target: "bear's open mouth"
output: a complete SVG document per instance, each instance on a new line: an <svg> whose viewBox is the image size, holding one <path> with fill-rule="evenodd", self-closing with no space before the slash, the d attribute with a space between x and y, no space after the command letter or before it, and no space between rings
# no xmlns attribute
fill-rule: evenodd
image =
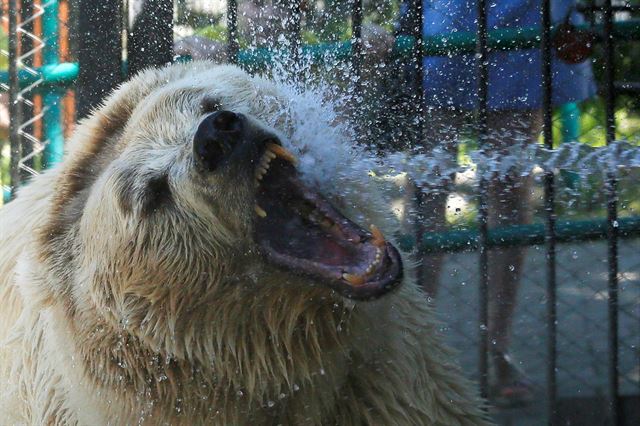
<svg viewBox="0 0 640 426"><path fill-rule="evenodd" d="M276 265L297 273L313 277L328 285L345 297L362 300L379 297L398 285L402 277L402 266L399 254L395 247L385 240L381 232L372 224L371 232L367 232L338 212L322 195L302 183L295 168L296 158L276 142L269 142L255 172L257 190L255 210L256 215L255 240L268 260Z"/></svg>

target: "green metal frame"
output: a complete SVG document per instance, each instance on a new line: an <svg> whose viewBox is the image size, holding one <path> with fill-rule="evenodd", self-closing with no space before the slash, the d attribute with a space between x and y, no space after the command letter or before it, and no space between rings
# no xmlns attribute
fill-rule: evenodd
<svg viewBox="0 0 640 426"><path fill-rule="evenodd" d="M527 246L539 244L544 244L546 236L544 223L526 225L515 225L493 228L488 231L487 244L489 248L511 246ZM477 229L450 231L435 233L425 233L422 237L420 248L426 252L454 252L476 250L479 246L479 237ZM607 219L600 220L582 220L578 221L564 220L557 221L555 231L556 235L555 242L560 243L606 239L607 233ZM640 236L640 215L618 219L618 226L619 238L632 238ZM414 237L403 235L398 238L399 246L406 251L410 251L415 248L416 242Z"/></svg>
<svg viewBox="0 0 640 426"><path fill-rule="evenodd" d="M43 125L44 129L44 133L48 141L43 154L43 167L48 167L62 160L64 148L64 138L62 116L60 105L64 96L64 88L58 87L52 87L43 93L44 115ZM45 66L52 67L58 66L59 56L58 0L50 0L44 10L42 19L43 33L45 40L45 44L43 50L43 61Z"/></svg>

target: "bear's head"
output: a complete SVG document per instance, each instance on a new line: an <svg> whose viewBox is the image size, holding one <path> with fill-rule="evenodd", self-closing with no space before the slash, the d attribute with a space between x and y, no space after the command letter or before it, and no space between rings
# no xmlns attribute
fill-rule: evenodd
<svg viewBox="0 0 640 426"><path fill-rule="evenodd" d="M270 127L267 119L286 108L286 101L268 81L250 76L234 67L214 67L206 62L146 71L119 88L93 115L79 126L67 156L56 175L55 192L48 220L40 232L41 260L56 297L61 298L76 323L89 322L93 333L106 328L128 333L150 350L180 359L197 358L201 361L214 353L229 352L229 345L268 344L269 335L291 336L294 328L314 323L314 316L326 315L325 320L334 322L346 300L370 300L386 294L402 280L402 265L398 252L374 226L368 231L351 221L301 176L292 147L285 149L286 125ZM237 340L245 338L248 324L265 332L252 331L252 343ZM234 346L230 352L245 350Z"/></svg>

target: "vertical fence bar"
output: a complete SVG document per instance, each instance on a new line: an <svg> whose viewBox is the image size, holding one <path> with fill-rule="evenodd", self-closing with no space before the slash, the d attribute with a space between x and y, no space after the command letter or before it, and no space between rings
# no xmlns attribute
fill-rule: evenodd
<svg viewBox="0 0 640 426"><path fill-rule="evenodd" d="M292 48L294 52L294 56L299 64L302 57L302 21L303 16L302 9L302 0L296 0L292 2L292 25L291 29L292 33L292 37L294 41Z"/></svg>
<svg viewBox="0 0 640 426"><path fill-rule="evenodd" d="M427 111L425 103L424 92L424 73L423 69L424 53L424 47L423 28L424 24L423 5L423 0L413 0L408 2L409 7L406 19L409 34L415 40L409 60L409 70L408 75L410 92L409 100L411 103L408 109L417 120L415 120L412 144L413 147L423 147L426 145L425 136L425 116ZM426 193L418 186L415 187L415 207L417 212L421 212L426 201ZM419 213L417 222L415 225L414 230L416 237L416 241L420 241L426 227L420 222L425 220L424 216ZM418 248L418 260L423 257L422 248Z"/></svg>
<svg viewBox="0 0 640 426"><path fill-rule="evenodd" d="M611 425L617 425L621 423L619 399L618 328L618 240L617 211L617 180L614 169L609 169L607 176L607 243L608 249L608 305L609 327L608 339L609 353L609 417ZM604 58L606 133L606 144L612 143L615 139L616 124L614 113L616 95L614 86L615 70L613 28L613 15L612 0L605 0L603 11L604 27Z"/></svg>
<svg viewBox="0 0 640 426"><path fill-rule="evenodd" d="M287 13L287 22L286 26L287 38L289 39L292 58L298 69L296 70L298 75L303 71L300 67L301 56L302 36L301 30L302 18L301 0L294 0L284 1L280 0Z"/></svg>
<svg viewBox="0 0 640 426"><path fill-rule="evenodd" d="M356 88L358 95L361 88L361 75L363 47L362 42L362 31L363 9L362 0L353 0L352 9L352 28L351 51L352 74L356 80Z"/></svg>
<svg viewBox="0 0 640 426"><path fill-rule="evenodd" d="M162 66L173 61L173 0L144 0L139 14L135 17L128 39L128 74L132 75L146 68Z"/></svg>
<svg viewBox="0 0 640 426"><path fill-rule="evenodd" d="M20 89L18 75L18 60L19 54L18 25L19 13L17 0L8 0L9 28L9 37L8 41L9 59L9 105L10 125L9 132L10 148L10 168L11 190L11 199L15 197L16 193L19 188L21 179L20 172L20 160L22 156L22 151L20 129L22 119L21 115L21 105L19 99Z"/></svg>
<svg viewBox="0 0 640 426"><path fill-rule="evenodd" d="M44 123L43 123L45 138L48 142L43 153L43 167L49 167L57 163L62 160L64 147L64 138L62 124L61 106L63 95L60 89L54 89L47 91L43 97L43 103L45 108L44 115ZM43 37L45 42L43 50L43 61L44 65L53 65L58 63L59 59L59 34L58 21L59 5L57 0L49 0L46 5L42 18Z"/></svg>
<svg viewBox="0 0 640 426"><path fill-rule="evenodd" d="M273 4L283 16L283 35L286 41L284 46L284 50L288 50L288 54L291 61L289 64L294 65L292 75L296 78L300 78L302 70L300 66L302 38L301 29L302 13L301 4L301 0L273 0Z"/></svg>
<svg viewBox="0 0 640 426"><path fill-rule="evenodd" d="M546 277L547 283L546 288L547 310L547 392L548 424L553 425L558 424L556 399L557 393L556 371L557 355L556 339L557 327L556 298L556 244L555 225L556 221L555 214L555 187L553 171L546 171L544 178L545 234L546 256ZM552 94L551 13L550 0L543 0L542 5L541 16L542 24L541 51L542 59L542 87L543 139L545 147L549 149L553 149L552 108Z"/></svg>
<svg viewBox="0 0 640 426"><path fill-rule="evenodd" d="M107 94L122 81L122 9L120 0L104 0L97 2L90 0L78 0L78 34L78 52L79 74L76 86L77 100L77 117L82 118L88 115L94 107L98 105Z"/></svg>
<svg viewBox="0 0 640 426"><path fill-rule="evenodd" d="M227 24L228 38L227 51L228 61L233 64L238 64L238 59L239 46L238 37L238 26L237 22L238 16L237 0L227 0Z"/></svg>
<svg viewBox="0 0 640 426"><path fill-rule="evenodd" d="M488 178L482 170L479 186L479 205L478 209L479 223L479 256L480 268L479 297L479 368L481 397L488 398L488 363L489 359L488 332L488 296L489 292L488 259ZM485 0L478 0L477 7L478 18L476 48L476 55L478 62L478 78L479 82L478 95L478 112L477 119L478 137L481 147L486 145L488 130L488 86L489 82L488 67L487 22L487 9Z"/></svg>
<svg viewBox="0 0 640 426"><path fill-rule="evenodd" d="M424 143L424 123L426 110L425 106L423 85L424 83L423 60L424 52L423 26L424 22L423 11L423 0L414 0L410 4L411 8L408 12L410 15L410 35L414 37L415 42L410 58L412 70L412 74L414 78L414 88L415 92L411 99L415 104L418 130L416 135L419 144ZM419 196L423 191L418 191Z"/></svg>

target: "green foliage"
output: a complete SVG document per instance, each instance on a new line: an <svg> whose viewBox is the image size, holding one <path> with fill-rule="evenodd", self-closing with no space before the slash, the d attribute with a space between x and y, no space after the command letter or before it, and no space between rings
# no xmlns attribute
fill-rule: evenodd
<svg viewBox="0 0 640 426"><path fill-rule="evenodd" d="M225 42L227 41L227 28L221 24L214 25L210 25L198 28L194 31L196 35L208 38L214 40L214 41Z"/></svg>
<svg viewBox="0 0 640 426"><path fill-rule="evenodd" d="M0 50L4 52L8 51L8 35L3 32L5 31L0 30ZM8 57L4 54L0 54L0 70L4 70L8 69Z"/></svg>

